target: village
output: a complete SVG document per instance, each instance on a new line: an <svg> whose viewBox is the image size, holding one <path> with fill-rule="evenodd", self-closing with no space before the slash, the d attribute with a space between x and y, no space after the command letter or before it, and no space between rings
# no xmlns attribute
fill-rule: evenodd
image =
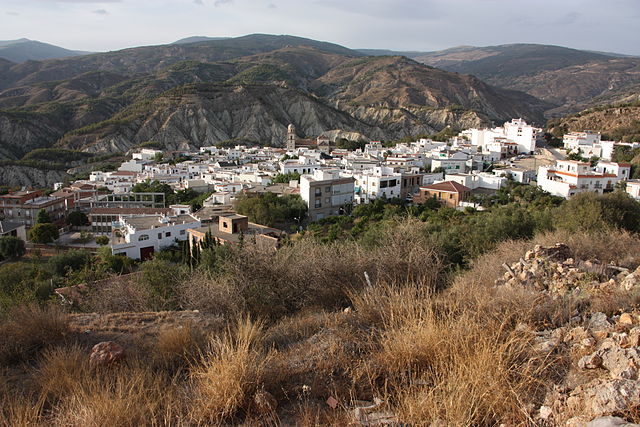
<svg viewBox="0 0 640 427"><path fill-rule="evenodd" d="M482 210L483 197L494 194L510 182L536 186L552 195L568 198L583 192L606 193L622 187L635 199L640 199L640 180L631 179L631 164L611 162L616 147L639 148L640 144L604 141L599 133L586 131L564 134L562 150L546 147L541 131L518 118L495 128L465 130L446 141L424 139L389 146L373 140L354 150L342 148L323 135L313 139L299 139L294 125L289 125L283 148L237 146L230 148L207 146L196 152L166 152L151 148L138 149L115 171L92 171L89 178L66 185L59 183L52 189L25 189L0 196L0 236L16 236L28 241L29 229L35 227L42 210L60 232L54 243L59 248L95 249L101 245L109 245L113 254L140 260L151 259L155 253L183 241L192 247L210 236L221 244L236 244L250 238L266 250L278 249L287 233L300 232L308 223L335 216L348 215L355 206L382 199L400 199L402 203L419 205L431 198L451 208ZM270 193L279 196L299 196L306 206L306 212L300 211L293 222L285 226L251 223L248 217L237 213L233 204L240 198ZM167 203L165 192L139 191L140 184L168 185L173 191L201 195L201 204ZM74 211L86 215L85 224L69 228L68 217Z"/></svg>

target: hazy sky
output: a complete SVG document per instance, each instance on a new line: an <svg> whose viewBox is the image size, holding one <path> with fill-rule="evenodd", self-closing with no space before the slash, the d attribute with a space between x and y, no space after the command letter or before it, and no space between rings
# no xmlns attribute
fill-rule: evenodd
<svg viewBox="0 0 640 427"><path fill-rule="evenodd" d="M102 0L0 0L0 41L24 37L50 43L71 49L93 51L115 50L133 46L168 43L191 35L222 36L238 36L253 33L288 34L333 42L352 48L381 48L399 50L435 50L461 45L479 46L523 42L554 44L584 49L608 51L640 55L640 0Z"/></svg>

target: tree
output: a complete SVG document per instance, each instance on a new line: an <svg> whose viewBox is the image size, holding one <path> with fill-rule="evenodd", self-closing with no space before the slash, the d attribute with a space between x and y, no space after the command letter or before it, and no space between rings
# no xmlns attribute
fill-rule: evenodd
<svg viewBox="0 0 640 427"><path fill-rule="evenodd" d="M41 209L38 213L36 219L36 224L42 224L51 223L52 221L50 216L46 211L45 209Z"/></svg>
<svg viewBox="0 0 640 427"><path fill-rule="evenodd" d="M58 239L59 235L59 231L57 227L53 224L49 223L37 223L29 232L29 238L32 242L37 243L51 243Z"/></svg>
<svg viewBox="0 0 640 427"><path fill-rule="evenodd" d="M25 254L25 245L23 240L17 237L13 236L6 236L0 238L0 256L4 259L11 259L20 257Z"/></svg>
<svg viewBox="0 0 640 427"><path fill-rule="evenodd" d="M105 235L100 235L95 238L96 243L100 245L100 246L104 246L108 244L109 242L109 237Z"/></svg>
<svg viewBox="0 0 640 427"><path fill-rule="evenodd" d="M74 227L78 227L86 225L89 225L89 221L87 215L82 212L78 211L73 211L68 215L67 220L67 224L68 224Z"/></svg>
<svg viewBox="0 0 640 427"><path fill-rule="evenodd" d="M291 181L296 180L294 181L299 181L300 179L300 174L296 172L292 172L292 173L283 174L279 174L275 176L272 180L272 183L282 183L287 184Z"/></svg>

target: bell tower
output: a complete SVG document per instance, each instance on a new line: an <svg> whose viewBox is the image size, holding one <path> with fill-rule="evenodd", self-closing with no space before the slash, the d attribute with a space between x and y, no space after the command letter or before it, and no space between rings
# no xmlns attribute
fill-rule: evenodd
<svg viewBox="0 0 640 427"><path fill-rule="evenodd" d="M294 151L296 147L296 139L297 139L295 127L293 124L289 124L288 127L287 131L286 148L288 151Z"/></svg>

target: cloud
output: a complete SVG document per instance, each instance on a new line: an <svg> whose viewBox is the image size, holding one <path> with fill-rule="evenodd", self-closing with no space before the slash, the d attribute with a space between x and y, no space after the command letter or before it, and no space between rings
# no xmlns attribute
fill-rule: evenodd
<svg viewBox="0 0 640 427"><path fill-rule="evenodd" d="M215 6L218 7L224 5L233 3L234 0L216 0L214 3Z"/></svg>
<svg viewBox="0 0 640 427"><path fill-rule="evenodd" d="M277 9L277 5L273 3L269 3L267 6L268 9Z"/></svg>
<svg viewBox="0 0 640 427"><path fill-rule="evenodd" d="M6 15L15 16L19 16L19 13L14 11L8 11L7 10Z"/></svg>
<svg viewBox="0 0 640 427"><path fill-rule="evenodd" d="M431 20L442 17L444 10L432 0L395 0L392 2L385 0L351 0L348 2L341 0L316 0L316 4L332 9L359 15L388 20Z"/></svg>
<svg viewBox="0 0 640 427"><path fill-rule="evenodd" d="M120 3L123 1L121 0L38 0L39 2L52 3L76 3L80 4L101 3Z"/></svg>
<svg viewBox="0 0 640 427"><path fill-rule="evenodd" d="M203 0L193 0L193 3L199 5L204 5L204 4Z"/></svg>
<svg viewBox="0 0 640 427"><path fill-rule="evenodd" d="M92 13L100 15L107 15L110 13L107 10L103 9L99 9L92 11Z"/></svg>

